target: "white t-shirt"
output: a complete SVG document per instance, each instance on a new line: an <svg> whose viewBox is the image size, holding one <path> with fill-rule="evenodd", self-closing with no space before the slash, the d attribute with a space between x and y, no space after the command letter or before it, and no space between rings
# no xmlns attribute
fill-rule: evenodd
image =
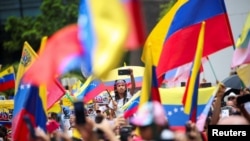
<svg viewBox="0 0 250 141"><path fill-rule="evenodd" d="M127 92L127 95L125 103L124 102L124 98L122 98L116 101L117 103L117 110L115 112L116 116L118 117L124 114L123 113L124 111L120 108L133 96L129 93L131 92ZM110 101L108 106L110 107L108 108L114 109L114 106L112 101ZM115 100L114 97L113 100Z"/></svg>

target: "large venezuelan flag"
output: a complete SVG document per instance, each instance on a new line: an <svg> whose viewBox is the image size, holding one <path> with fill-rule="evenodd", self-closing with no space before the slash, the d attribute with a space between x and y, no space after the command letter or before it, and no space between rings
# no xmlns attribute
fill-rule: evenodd
<svg viewBox="0 0 250 141"><path fill-rule="evenodd" d="M202 21L206 22L206 30L204 42L204 49L203 56L207 56L211 54L227 47L233 44L233 40L228 18L227 15L225 5L223 0L179 0L168 14L173 17L166 20L171 23L165 30L167 31L164 39L163 46L159 60L157 68L157 74L158 78L159 78L168 71L179 66L187 63L192 61L196 50L196 47L200 30L200 25Z"/></svg>
<svg viewBox="0 0 250 141"><path fill-rule="evenodd" d="M182 102L183 94L184 96L185 87L178 87L174 88L168 89L162 88L158 89L160 90L162 103L166 112L169 123L172 128L179 129L184 129L186 123L189 119L189 114L187 114L184 112L184 108ZM216 90L215 87L209 87L207 88L199 88L198 92L197 113L197 120L201 115L205 107L213 95L215 90Z"/></svg>
<svg viewBox="0 0 250 141"><path fill-rule="evenodd" d="M128 29L129 29L127 16L120 0L107 0L103 1L97 0L81 0L83 1L87 1L89 7L91 12L91 20L93 24L93 31L95 31L96 44L97 45L93 47L91 52L92 54L91 62L92 72L98 78L103 77L106 73L112 69L116 68L119 64L125 53L124 45L126 41L128 33ZM84 32L84 30L80 30L80 32ZM116 54L119 53L119 55Z"/></svg>
<svg viewBox="0 0 250 141"><path fill-rule="evenodd" d="M94 18L93 15L90 10L91 9L90 4L91 3L87 0L81 0L80 3L79 7L78 26L79 37L78 37L81 44L84 48L85 54L83 57L82 67L82 72L86 78L87 77L90 76L92 72L92 60L94 49L96 45L97 40L96 37L94 30L93 19Z"/></svg>
<svg viewBox="0 0 250 141"><path fill-rule="evenodd" d="M184 94L185 88L183 87L177 87L173 88L159 88L160 95L162 104L164 108L166 113L166 118L167 116L170 126L174 129L180 129L184 131L186 122L189 120L189 114L184 113L184 108L182 103L182 99ZM196 118L198 119L200 128L203 128L204 124L204 118L206 118L208 112L206 108L210 105L211 106L210 100L214 98L215 92L219 89L216 87L210 87L206 88L199 88L198 93L197 114ZM139 105L138 100L140 99L141 95L141 91L138 91L122 108L125 112L126 117L133 115L136 111L133 109L137 109Z"/></svg>
<svg viewBox="0 0 250 141"><path fill-rule="evenodd" d="M29 44L28 42L24 42L24 44L20 61L18 68L16 83L16 93L19 86L20 81L26 72L31 66L38 57L36 53L33 49ZM47 93L44 98L47 98L47 102L46 100L47 105L47 109L48 109L65 94L65 90L61 84L56 80L54 78L54 80L51 84L47 86L47 91L44 93ZM44 40L47 38L43 38L41 44L40 51L41 51L46 41ZM42 75L44 73L38 73L42 71L37 71L36 74ZM45 67L44 65L43 67Z"/></svg>
<svg viewBox="0 0 250 141"><path fill-rule="evenodd" d="M128 38L126 42L125 47L129 50L135 50L139 48L141 48L145 41L146 37L145 27L143 14L141 13L143 12L142 9L141 0L121 0L125 8L126 12L127 16L128 14L129 26L129 31Z"/></svg>
<svg viewBox="0 0 250 141"><path fill-rule="evenodd" d="M32 82L32 83L37 85L44 84L50 85L58 75L63 74L61 73L66 71L64 70L69 70L70 67L74 67L78 63L79 65L79 57L83 54L83 50L78 39L78 26L76 24L70 25L69 25L61 29L52 35L47 41L43 50L39 55L39 57L30 67L26 73L24 77L24 81L27 82ZM42 72L40 71L44 72L37 75L37 72Z"/></svg>
<svg viewBox="0 0 250 141"><path fill-rule="evenodd" d="M14 106L12 124L12 139L16 141L23 140L28 140L28 133L29 131L24 121L23 120L24 115L28 115L29 116L34 127L39 127L46 131L46 123L47 119L45 107L45 102L43 98L41 97L45 97L42 95L45 94L45 88L34 86L33 86L29 84L25 84L21 82L17 91L17 93L14 98Z"/></svg>
<svg viewBox="0 0 250 141"><path fill-rule="evenodd" d="M8 67L8 68L1 72L0 73L0 91L4 91L15 87L15 75L14 68L15 67L12 66Z"/></svg>
<svg viewBox="0 0 250 141"><path fill-rule="evenodd" d="M120 63L121 60L125 51L123 47L128 31L128 26L126 16L124 10L120 1L116 0L101 1L97 0L81 0L79 8L79 16L77 24L69 25L59 30L51 36L46 44L43 52L34 64L32 65L24 79L26 82L31 81L36 84L50 84L56 76L63 74L73 69L80 68L79 64L82 64L83 74L87 77L93 73L96 76L100 77ZM44 72L39 75L35 75L40 71ZM118 51L120 55L116 55Z"/></svg>

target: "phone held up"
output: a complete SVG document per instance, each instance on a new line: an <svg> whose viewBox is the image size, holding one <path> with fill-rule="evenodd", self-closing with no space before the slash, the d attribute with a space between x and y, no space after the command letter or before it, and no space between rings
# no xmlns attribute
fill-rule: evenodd
<svg viewBox="0 0 250 141"><path fill-rule="evenodd" d="M118 70L118 75L130 75L131 71L130 69L122 69Z"/></svg>
<svg viewBox="0 0 250 141"><path fill-rule="evenodd" d="M77 101L73 103L74 107L74 110L76 118L76 124L80 125L84 125L86 122L85 111L84 107L84 103L81 101Z"/></svg>
<svg viewBox="0 0 250 141"><path fill-rule="evenodd" d="M244 104L244 107L246 111L250 114L250 94L244 94L246 95L238 96L237 99L237 104L239 105Z"/></svg>

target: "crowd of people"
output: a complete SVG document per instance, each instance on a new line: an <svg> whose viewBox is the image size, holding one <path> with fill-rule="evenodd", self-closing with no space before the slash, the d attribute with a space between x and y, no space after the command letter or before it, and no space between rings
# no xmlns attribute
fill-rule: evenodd
<svg viewBox="0 0 250 141"><path fill-rule="evenodd" d="M61 113L49 112L47 116L47 120L46 131L37 126L34 130L35 136L30 135L28 140L51 141L51 140L60 141L62 140L67 141L154 141L208 141L208 131L209 125L250 125L250 90L246 88L240 90L226 87L222 84L218 83L218 90L209 111L203 131L198 130L196 123L190 121L186 121L185 130L176 130L171 127L171 123L168 122L165 109L161 103L154 101L147 102L141 106L133 116L126 118L122 115L124 111L120 110L123 105L134 95L136 86L133 74L133 70L132 69L130 74L131 82L131 87L128 88L126 80L116 80L114 83L114 96L111 96L108 92L109 99L107 104L100 104L93 99L94 107L94 116L91 116L87 113L86 104L82 102L81 106L83 107L82 114L80 114L76 107L66 107L61 103ZM5 141L9 140L6 137L6 131L4 128L0 128L0 139Z"/></svg>
<svg viewBox="0 0 250 141"><path fill-rule="evenodd" d="M79 141L83 140L86 141L98 141L102 140L107 141L143 141L141 140L150 141L154 140L159 141L207 141L207 130L209 125L249 125L250 121L250 117L248 113L249 108L248 107L250 99L250 91L247 89L237 91L226 87L221 84L215 97L204 127L204 131L199 131L195 123L187 120L186 130L184 131L173 130L168 122L164 108L159 102L148 102L139 108L135 116L126 119L121 115L114 117L108 117L105 111L103 112L97 110L95 119L94 120L88 116L76 117L72 109L69 120L69 125L66 130L58 124L58 128L49 134L38 128L36 130L36 134L39 140L58 140L59 138L70 141L74 140ZM76 124L76 118L84 118L86 119L84 124ZM49 114L49 123L51 120L54 114ZM57 117L53 121L55 120L61 123ZM115 100L112 104L116 105ZM224 111L228 109L228 113Z"/></svg>

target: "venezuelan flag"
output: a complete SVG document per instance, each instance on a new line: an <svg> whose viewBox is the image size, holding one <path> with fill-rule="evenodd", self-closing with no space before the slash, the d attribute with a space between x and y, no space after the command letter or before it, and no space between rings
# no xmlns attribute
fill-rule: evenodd
<svg viewBox="0 0 250 141"><path fill-rule="evenodd" d="M119 64L125 51L123 47L125 41L127 37L128 29L128 25L126 15L120 1L116 0L101 1L97 0L80 0L78 23L66 26L54 33L48 40L43 51L38 59L32 65L24 79L26 83L30 81L37 85L44 84L48 85L54 80L55 76L63 74L73 69L80 68L79 64L82 64L82 69L87 78L92 74L98 77L100 77ZM44 71L39 75L36 73L40 71ZM120 54L116 55L118 51Z"/></svg>
<svg viewBox="0 0 250 141"><path fill-rule="evenodd" d="M140 98L140 91L138 92L134 95L133 96L131 99L132 100L130 100L120 109L124 110L124 118L126 118L130 117L134 114L135 114L139 106Z"/></svg>
<svg viewBox="0 0 250 141"><path fill-rule="evenodd" d="M31 46L30 46L28 42L25 41L23 47L22 53L19 65L18 67L17 76L15 84L15 95L17 92L17 90L19 87L20 80L27 75L27 72L26 72L36 60L38 56ZM48 98L47 99L46 104L47 102L47 108L45 109L48 109L65 94L65 90L61 84L56 80L54 78L54 80L51 84L47 86L47 91L48 91L47 95L44 95L44 99ZM46 43L46 37L44 37L41 42L40 50L40 54L44 48L43 48ZM37 73L41 71L42 70L36 72L36 74L38 77ZM44 73L39 73L39 75L42 75Z"/></svg>
<svg viewBox="0 0 250 141"><path fill-rule="evenodd" d="M236 48L233 54L232 64L231 67L236 67L240 65L250 63L250 12L249 12L244 26L242 32L240 36L237 40L236 44Z"/></svg>
<svg viewBox="0 0 250 141"><path fill-rule="evenodd" d="M23 118L25 115L29 116L34 127L39 127L46 131L46 125L47 119L45 107L45 102L43 98L45 93L45 88L40 87L40 88L36 86L28 84L25 84L21 82L17 91L17 93L14 98L14 106L12 124L12 139L17 141L20 140L28 140L29 131L24 121L23 122Z"/></svg>
<svg viewBox="0 0 250 141"><path fill-rule="evenodd" d="M161 51L158 47L157 50L160 50L160 56L161 57L157 56L155 61L157 68L157 73L158 79L168 71L172 69L192 61L196 50L196 46L200 30L200 25L202 21L206 22L205 30L206 30L204 42L204 49L203 56L207 56L213 53L230 46L234 44L230 26L224 2L224 0L179 0L173 7L166 15L162 20L165 20L166 24L164 40L161 43L162 47ZM153 44L150 45L154 48ZM167 17L169 19L163 19ZM159 61L157 66L157 60ZM154 28L159 28L158 26Z"/></svg>
<svg viewBox="0 0 250 141"><path fill-rule="evenodd" d="M202 22L200 30L200 32L198 40L196 52L193 65L192 68L187 84L184 96L183 97L183 101L184 109L185 113L190 114L190 119L194 122L196 122L196 115L198 91L199 85L199 81L200 77L199 76L200 74L201 62L203 51L204 40L205 28L206 25L205 22Z"/></svg>
<svg viewBox="0 0 250 141"><path fill-rule="evenodd" d="M14 68L15 67L12 66L8 67L8 68L1 72L0 73L0 91L4 91L15 87L15 75Z"/></svg>
<svg viewBox="0 0 250 141"><path fill-rule="evenodd" d="M91 75L85 82L81 87L74 95L77 99L82 100L87 103L88 102L95 98L96 96L107 89L108 87L105 86L103 82L99 80L94 78L95 77Z"/></svg>
<svg viewBox="0 0 250 141"><path fill-rule="evenodd" d="M129 50L134 50L140 48L144 44L146 37L145 27L143 14L142 13L142 8L141 1L139 0L121 0L128 16L129 24L129 33L128 38L126 42L125 47Z"/></svg>
<svg viewBox="0 0 250 141"><path fill-rule="evenodd" d="M71 25L68 25L55 33L49 38L48 39L43 50L39 55L39 56L30 67L23 79L24 82L31 82L36 85L45 84L49 86L54 81L55 77L75 67L80 64L80 62L79 57L83 54L83 50L78 39L78 26L75 24ZM37 75L37 72L42 72L40 71L44 72Z"/></svg>
<svg viewBox="0 0 250 141"><path fill-rule="evenodd" d="M166 116L171 127L172 128L178 130L184 130L186 122L189 120L189 114L184 113L184 108L182 103L182 99L184 94L185 88L183 87L176 87L174 88L159 88L160 95L162 104L164 108L166 115ZM198 119L199 123L197 121L198 126L203 129L204 124L202 120L202 118L206 117L207 112L207 108L211 103L210 104L211 99L213 99L215 94L218 89L217 87L209 87L205 88L199 88L198 93L197 114L196 118ZM138 91L121 109L125 111L124 114L127 118L135 113L132 109L138 108L139 104L138 102L141 96L141 91Z"/></svg>
<svg viewBox="0 0 250 141"><path fill-rule="evenodd" d="M143 60L145 65L145 68L143 76L142 89L141 96L140 100L139 107L143 105L145 103L149 101L161 101L160 96L158 82L156 73L156 69L154 65L153 64L154 60L152 52L154 51L150 49L152 48L151 47L147 48L144 48L146 53L142 54L142 58L145 58L145 60Z"/></svg>
<svg viewBox="0 0 250 141"><path fill-rule="evenodd" d="M160 88L160 89L162 104L166 112L166 115L168 119L168 121L170 125L173 129L179 129L183 130L185 129L185 125L188 120L190 115L185 113L184 111L184 107L183 106L182 101L184 94L185 88L183 87L177 87L168 89L164 88ZM210 87L206 88L200 88L198 89L197 108L197 112L196 119L200 119L199 118L202 114L207 104L213 95L215 90L216 90L216 87Z"/></svg>
<svg viewBox="0 0 250 141"><path fill-rule="evenodd" d="M20 62L18 68L17 75L15 83L15 93L16 93L19 86L20 81L23 76L23 75L29 68L33 62L34 62L37 57L37 56L36 52L35 52L27 41L25 41L23 46Z"/></svg>

